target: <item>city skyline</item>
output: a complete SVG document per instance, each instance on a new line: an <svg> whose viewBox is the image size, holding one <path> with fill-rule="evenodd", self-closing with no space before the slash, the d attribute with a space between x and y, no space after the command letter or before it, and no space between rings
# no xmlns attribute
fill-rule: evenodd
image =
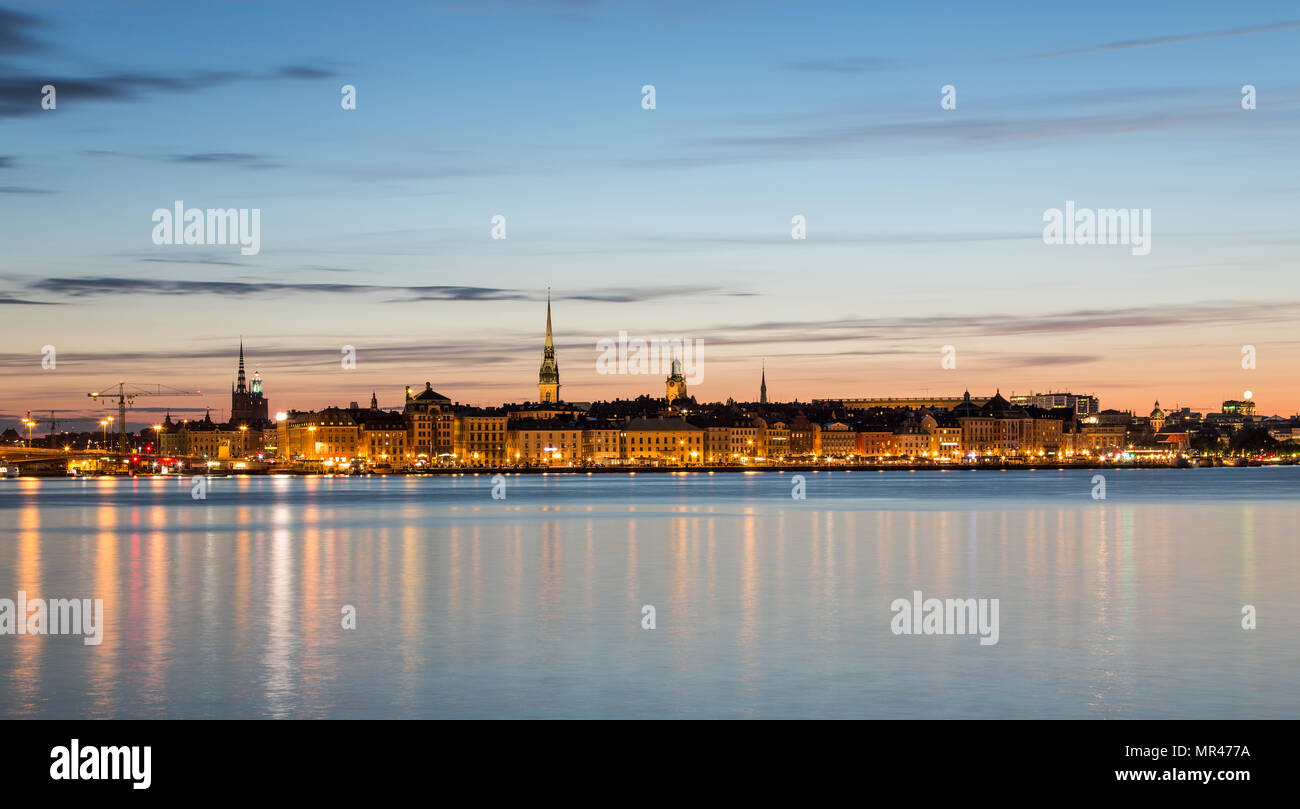
<svg viewBox="0 0 1300 809"><path fill-rule="evenodd" d="M760 5L737 32L725 11L619 3L465 7L326 9L297 5L194 10L193 25L175 31L147 9L72 2L74 13L0 11L1 200L0 319L0 419L11 424L29 411L86 411L85 393L124 381L201 390L221 409L234 336L243 333L275 409L363 400L374 390L393 407L404 385L431 381L463 403L481 404L532 399L538 306L553 287L565 398L579 402L659 393L661 379L595 375L596 342L619 334L703 340L708 350L701 399L757 399L760 367L770 366L772 399L1065 390L1095 393L1107 407L1144 412L1154 400L1205 411L1250 389L1262 412L1290 415L1300 408L1300 353L1290 327L1300 310L1293 274L1298 241L1283 201L1294 196L1300 87L1284 68L1300 34L1281 7L1250 10L1109 4L980 26L981 10L940 3L937 23L890 8L874 9L870 35L835 24L852 6L830 3L801 13ZM1154 249L1043 244L1043 212L1072 202L1091 207L1152 210ZM261 249L153 244L151 211L184 204L261 210ZM313 36L286 48L279 35L310 7ZM340 346L357 347L356 370L339 369ZM45 84L61 88L56 110L39 106ZM205 35L233 24L244 32L237 43ZM1242 85L1258 88L1258 108L1242 109ZM356 88L356 110L339 107L342 86ZM1256 348L1257 369L1241 369L1241 348ZM496 215L507 217L508 238L490 238ZM790 239L794 216L806 218L806 240ZM942 369L940 350L956 347L956 369ZM43 346L57 349L56 368L41 368ZM946 85L956 87L956 109L939 106ZM656 87L655 109L642 108L644 85Z"/></svg>
<svg viewBox="0 0 1300 809"><path fill-rule="evenodd" d="M651 365L655 369L647 373L617 374L615 378L632 379L642 388L628 396L576 399L560 395L560 366L553 336L551 304L548 290L544 336L541 342L541 367L537 373L536 395L488 401L469 401L451 394L447 397L458 405L492 408L504 405L611 401L616 399L665 398L659 391L664 385L697 399L701 404L734 401L748 403L802 403L811 405L818 401L874 399L898 399L901 407L907 399L959 399L971 395L970 386L904 394L858 392L828 396L778 398L768 394L765 359L761 361L755 396L735 395L712 398L701 396L683 377L680 359L673 359L670 371ZM126 412L128 429L137 430L155 425L159 421L158 414L176 415L175 422L208 419L218 422L267 421L273 413L317 410L330 407L357 407L366 397L324 401L319 394L297 403L273 404L274 388L265 395L262 389L264 378L259 369L246 370L244 337L239 337L236 372L231 376L229 399L223 389L193 392L208 398L201 404L189 404L185 401L131 404ZM74 432L94 432L94 423L107 415L110 423L117 417L116 398L110 398L112 409L75 411L35 408L12 419L16 424L0 423L0 428L23 425L29 415L48 427L53 420ZM403 383L401 400L389 405L391 383L370 387L369 398L372 409L401 410L414 390L418 390L418 383ZM1177 400L1165 402L1167 411L1217 412L1216 405L1240 399L1256 402L1252 391L1246 390L1243 396L1226 396L1210 406L1197 407ZM1020 391L1013 388L1006 391L1006 397L1052 394L1094 395L1089 391L1060 388ZM997 385L992 393L978 389L973 396L982 400L1004 392ZM1140 417L1144 409L1107 407L1103 399L1102 409L1130 412ZM1287 416L1296 414L1260 410L1261 415ZM148 414L133 420L131 412ZM384 402L379 400L379 390L385 390ZM426 378L425 385L431 387L435 381ZM78 416L78 411L93 415ZM1152 404L1159 407L1159 397Z"/></svg>

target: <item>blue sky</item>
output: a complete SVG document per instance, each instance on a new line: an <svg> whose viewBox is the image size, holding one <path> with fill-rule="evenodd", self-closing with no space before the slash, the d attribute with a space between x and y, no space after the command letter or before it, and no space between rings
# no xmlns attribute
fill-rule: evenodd
<svg viewBox="0 0 1300 809"><path fill-rule="evenodd" d="M940 4L571 2L452 3L227 3L181 8L163 2L6 5L0 24L0 338L0 420L30 410L84 408L86 391L124 380L203 390L220 416L239 334L276 410L369 399L397 407L403 386L429 382L455 400L485 403L534 397L547 285L553 288L563 396L577 401L663 392L660 377L596 375L595 340L619 334L705 340L704 400L755 399L759 363L766 357L770 392L778 398L1067 389L1101 395L1104 406L1149 410L1152 400L1207 409L1250 388L1265 412L1300 411L1296 205L1300 104L1300 10L1289 4ZM236 246L154 246L150 212L180 199L192 207L261 208L262 253L243 257ZM1126 246L1045 246L1042 213L1071 199L1082 207L1152 209L1152 253L1135 257ZM40 86L60 87L57 110L40 110ZM357 369L340 369L340 345L357 346ZM357 110L340 109L340 86L357 87ZM957 87L957 110L939 109L942 85ZM1258 109L1241 110L1241 85L1257 87ZM489 238L494 214L507 216L508 239ZM807 217L808 239L789 238L793 215ZM57 369L41 370L41 346L58 348ZM940 368L942 345L957 347L957 369ZM1244 344L1257 347L1257 370L1240 368ZM642 85L656 86L656 110L641 109Z"/></svg>

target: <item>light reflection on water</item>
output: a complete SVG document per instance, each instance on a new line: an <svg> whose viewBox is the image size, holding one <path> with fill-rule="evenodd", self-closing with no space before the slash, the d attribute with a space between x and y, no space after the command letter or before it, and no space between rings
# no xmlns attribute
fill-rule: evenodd
<svg viewBox="0 0 1300 809"><path fill-rule="evenodd" d="M389 717L564 716L1179 717L1300 717L1300 597L1297 593L1300 468L1108 471L1107 501L1092 500L1091 472L807 473L807 501L791 500L791 474L509 476L506 500L492 500L490 475L445 478L214 478L205 501L192 500L188 481L164 478L0 481L0 597L103 598L106 626L103 644L86 647L79 637L0 636L0 717ZM920 589L928 596L1000 598L1000 643L981 647L976 638L891 635L889 603ZM1242 605L1257 606L1259 629L1240 629ZM643 604L656 606L657 629L640 629ZM340 627L346 604L356 605L357 630Z"/></svg>

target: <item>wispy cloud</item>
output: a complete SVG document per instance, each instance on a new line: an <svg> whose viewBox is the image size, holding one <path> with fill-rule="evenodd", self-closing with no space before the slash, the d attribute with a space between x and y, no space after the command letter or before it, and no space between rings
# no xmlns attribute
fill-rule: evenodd
<svg viewBox="0 0 1300 809"><path fill-rule="evenodd" d="M787 64L788 69L799 71L847 74L858 74L876 72L898 67L899 63L896 59L876 57L852 57L846 58L809 60Z"/></svg>
<svg viewBox="0 0 1300 809"><path fill-rule="evenodd" d="M390 295L389 302L462 301L537 301L545 299L545 293L535 290L443 285L408 286L336 283L258 282L136 278L130 277L56 277L37 279L27 284L30 291L79 298L112 295L132 295L145 294L168 295L208 294L234 297L275 293L321 294L345 294L372 293ZM715 287L695 286L589 289L570 295L556 294L554 299L618 303L630 303L695 294L736 294Z"/></svg>
<svg viewBox="0 0 1300 809"><path fill-rule="evenodd" d="M683 143L677 153L622 161L620 165L641 169L691 168L715 165L849 156L863 153L876 154L886 146L909 153L959 146L979 148L1001 148L1169 130L1226 125L1240 118L1233 106L1188 106L1180 107L1126 109L1079 114L998 117L992 116L951 119L920 118L890 122L805 128L796 132L742 133L697 139ZM1300 96L1281 96L1272 100L1275 109L1292 108L1300 103ZM1279 119L1276 125L1288 125Z"/></svg>
<svg viewBox="0 0 1300 809"><path fill-rule="evenodd" d="M58 302L42 301L37 301L17 298L0 295L0 305L31 305L35 306L54 305L58 305Z"/></svg>
<svg viewBox="0 0 1300 809"><path fill-rule="evenodd" d="M262 73L238 71L204 71L173 75L149 74L130 72L89 77L53 76L37 76L10 73L0 76L0 118L33 115L40 112L41 87L48 84L56 88L61 109L65 101L87 101L118 102L139 100L154 92L185 94L239 82L316 79L336 75L328 69L294 66L275 69Z"/></svg>
<svg viewBox="0 0 1300 809"><path fill-rule="evenodd" d="M271 155L241 152L174 153L170 154L127 152L103 149L83 150L84 155L100 158L122 158L170 163L205 165L240 168L255 170L279 168L284 165Z"/></svg>
<svg viewBox="0 0 1300 809"><path fill-rule="evenodd" d="M166 159L170 162L179 163L202 164L212 164L253 169L277 168L281 165L272 161L265 155L231 152L217 152L211 153L176 154L168 155Z"/></svg>
<svg viewBox="0 0 1300 809"><path fill-rule="evenodd" d="M1118 41L1080 48L1056 51L1038 54L1037 58L1067 56L1152 47L1273 32L1300 29L1300 21L1289 21L1277 23L1216 31Z"/></svg>
<svg viewBox="0 0 1300 809"><path fill-rule="evenodd" d="M879 340L929 338L936 334L957 336L1001 337L1094 332L1115 329L1155 329L1173 327L1196 327L1253 322L1294 320L1300 312L1300 302L1281 302L1266 304L1262 302L1191 303L1106 309L1082 309L1040 314L925 315L887 318L857 318L798 321L769 321L744 324L719 325L698 331L715 336L709 339L714 344L743 344L821 342L870 339Z"/></svg>
<svg viewBox="0 0 1300 809"><path fill-rule="evenodd" d="M46 45L34 36L33 32L44 25L39 18L26 14L5 9L0 9L0 54L19 54L35 52L45 49Z"/></svg>

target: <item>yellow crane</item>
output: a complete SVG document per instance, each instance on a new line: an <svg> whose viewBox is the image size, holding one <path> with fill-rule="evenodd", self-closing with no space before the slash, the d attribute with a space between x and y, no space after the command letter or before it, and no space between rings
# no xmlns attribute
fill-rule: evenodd
<svg viewBox="0 0 1300 809"><path fill-rule="evenodd" d="M126 409L138 397L169 396L190 396L201 395L201 391L186 391L159 384L151 385L130 384L119 381L115 392L112 387L100 392L93 392L86 394L95 401L102 399L116 399L118 404L118 415L117 420L119 435L119 452L127 453Z"/></svg>

